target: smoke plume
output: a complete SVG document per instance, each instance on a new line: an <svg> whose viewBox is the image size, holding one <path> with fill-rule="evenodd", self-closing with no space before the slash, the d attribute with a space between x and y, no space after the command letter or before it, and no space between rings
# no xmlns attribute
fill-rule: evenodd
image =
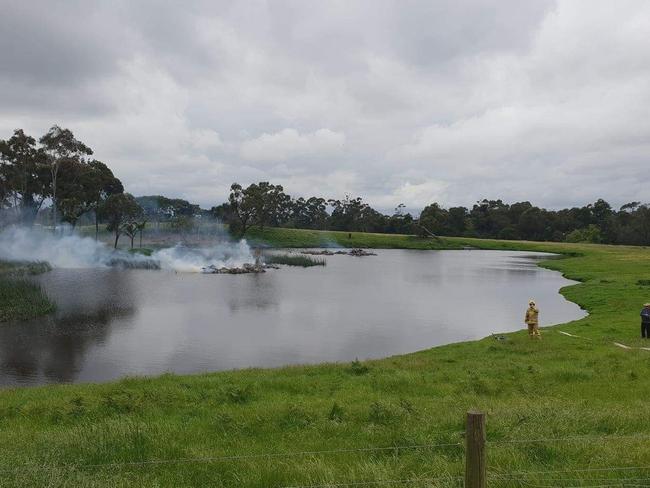
<svg viewBox="0 0 650 488"><path fill-rule="evenodd" d="M163 269L185 272L200 272L203 267L212 265L218 267L232 267L254 262L251 250L245 240L234 242L225 240L216 242L211 246L199 248L192 248L180 245L155 251L150 257L112 249L104 243L89 237L83 237L66 230L56 234L34 228L11 226L0 231L0 260L17 261L45 261L54 267L63 268L80 268L103 267L121 263L137 268L139 264L156 263Z"/></svg>

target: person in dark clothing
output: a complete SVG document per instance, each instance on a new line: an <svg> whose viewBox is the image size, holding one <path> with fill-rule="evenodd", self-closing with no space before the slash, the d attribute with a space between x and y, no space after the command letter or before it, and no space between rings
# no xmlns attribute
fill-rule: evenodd
<svg viewBox="0 0 650 488"><path fill-rule="evenodd" d="M641 317L641 338L650 338L650 303L646 303L640 313Z"/></svg>

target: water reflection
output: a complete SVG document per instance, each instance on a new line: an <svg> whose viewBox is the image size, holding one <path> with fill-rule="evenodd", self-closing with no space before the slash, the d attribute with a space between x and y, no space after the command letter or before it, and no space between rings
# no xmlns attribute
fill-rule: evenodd
<svg viewBox="0 0 650 488"><path fill-rule="evenodd" d="M581 317L584 313L557 293L557 289L570 283L558 274L535 266L539 254L485 251L419 251L385 250L375 257L357 258L346 256L328 256L326 268L286 268L257 275L204 275L135 270L57 270L37 278L58 306L56 315L43 319L0 326L0 384L37 384L53 382L107 381L129 374L157 374L167 371L183 373L257 366L266 366L325 361L342 361L399 354L445 343L482 337L493 332L519 329L527 300L534 296L542 310L542 324L552 324Z"/></svg>

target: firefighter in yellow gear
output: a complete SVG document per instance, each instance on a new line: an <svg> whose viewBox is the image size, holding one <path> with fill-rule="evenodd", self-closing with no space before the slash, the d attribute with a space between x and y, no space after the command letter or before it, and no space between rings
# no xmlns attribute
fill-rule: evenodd
<svg viewBox="0 0 650 488"><path fill-rule="evenodd" d="M532 338L541 338L539 330L539 310L536 306L535 301L531 300L528 308L525 315L525 322L528 327L529 336Z"/></svg>

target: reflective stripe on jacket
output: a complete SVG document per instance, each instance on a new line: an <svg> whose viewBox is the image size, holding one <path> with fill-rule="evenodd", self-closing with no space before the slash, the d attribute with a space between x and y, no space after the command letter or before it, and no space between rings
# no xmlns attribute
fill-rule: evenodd
<svg viewBox="0 0 650 488"><path fill-rule="evenodd" d="M528 324L538 324L538 320L539 310L536 308L528 308L526 312L525 319L525 323Z"/></svg>

